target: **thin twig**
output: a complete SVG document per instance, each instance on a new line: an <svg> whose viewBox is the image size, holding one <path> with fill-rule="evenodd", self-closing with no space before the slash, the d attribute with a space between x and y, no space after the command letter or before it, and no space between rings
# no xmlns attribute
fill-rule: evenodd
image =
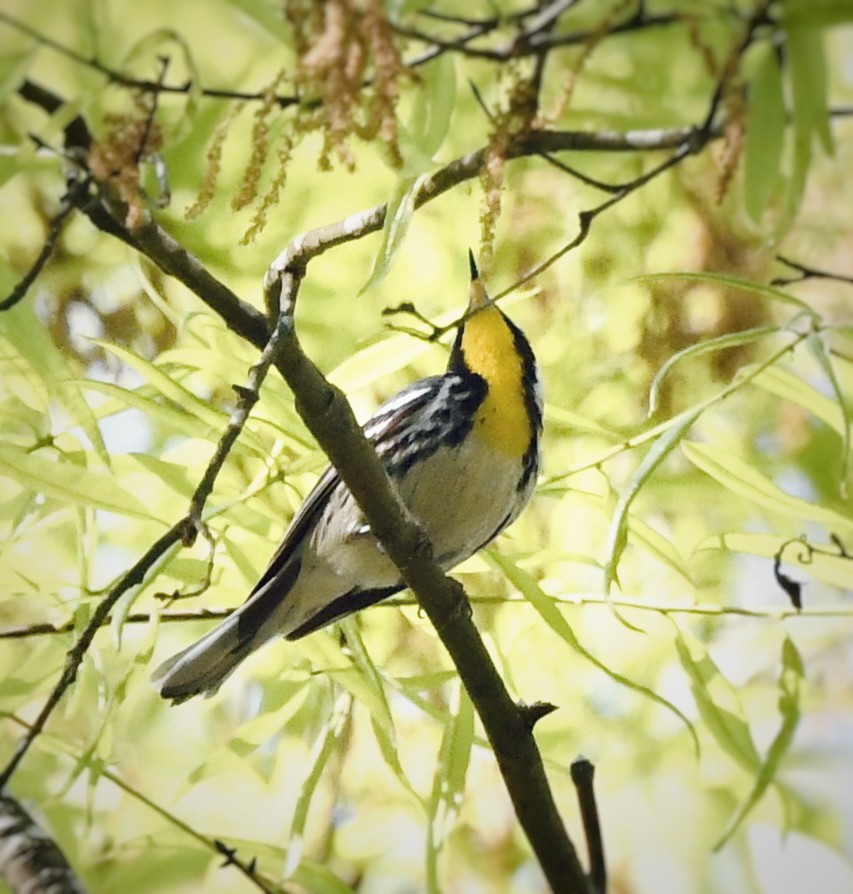
<svg viewBox="0 0 853 894"><path fill-rule="evenodd" d="M192 826L184 822L136 789L104 765L98 767L98 778L106 779L118 788L211 852L218 854L222 854L222 841L203 835ZM233 866L260 890L266 894L283 892L283 888L274 885L257 871L254 858L247 862L237 857L235 850L227 864ZM12 713L2 715L26 730L30 730L32 725ZM73 755L77 760L81 760L81 755ZM49 894L61 894L61 892L49 892Z"/></svg>
<svg viewBox="0 0 853 894"><path fill-rule="evenodd" d="M794 619L853 619L853 608L818 606L800 610L783 609L773 606L752 608L710 604L663 604L635 599L606 599L601 596L589 594L564 594L548 596L555 605L576 608L615 608L654 613L665 616L682 614L690 616L724 618L733 617L775 622ZM122 624L149 624L156 618L159 623L190 623L202 621L221 621L231 615L235 609L213 609L201 608L193 610L166 610L158 613L134 612L125 617ZM64 623L36 623L0 629L0 640L24 639L42 636L66 635L75 632L76 626L72 620ZM471 596L467 598L473 605L492 606L508 605L522 607L530 607L529 601L519 596ZM371 612L386 609L397 609L418 606L415 596L400 595L388 598L371 607ZM108 616L103 622L102 627L111 626L113 618ZM813 550L818 555L836 557L827 551ZM801 563L795 567L803 568Z"/></svg>
<svg viewBox="0 0 853 894"><path fill-rule="evenodd" d="M271 335L259 359L251 368L246 385L239 390L240 400L190 501L187 515L175 524L152 545L130 570L121 578L96 607L90 619L68 652L62 673L34 723L27 733L18 743L11 759L0 776L0 790L4 787L33 742L43 729L48 719L66 691L74 682L80 666L99 628L105 624L118 600L134 586L142 584L150 571L170 549L178 544L192 545L199 531L205 531L201 514L204 506L212 491L215 480L258 398L259 390L281 347L282 326L277 326Z"/></svg>
<svg viewBox="0 0 853 894"><path fill-rule="evenodd" d="M799 272L798 276L774 278L771 282L771 286L783 286L804 281L808 279L826 279L853 285L853 276L836 273L815 268L800 263L778 253L776 259L790 268Z"/></svg>
<svg viewBox="0 0 853 894"><path fill-rule="evenodd" d="M575 237L543 261L536 265L509 286L494 296L496 301L504 297L539 275L568 253L582 244L588 238L593 222L598 216L659 175L681 162L684 158L701 150L707 144L707 139L694 139L698 132L694 131L688 139L667 159L644 174L624 185L611 197L593 208L582 211L578 214L579 228Z"/></svg>
<svg viewBox="0 0 853 894"><path fill-rule="evenodd" d="M24 297L53 254L60 235L68 219L88 190L88 182L77 182L72 184L61 200L60 209L50 222L48 231L38 256L28 271L15 286L7 297L0 302L0 312L7 311L19 303Z"/></svg>
<svg viewBox="0 0 853 894"><path fill-rule="evenodd" d="M596 799L593 785L595 766L585 757L578 757L571 764L571 777L576 789L588 849L589 867L589 879L594 894L605 894L607 882L604 848Z"/></svg>
<svg viewBox="0 0 853 894"><path fill-rule="evenodd" d="M428 539L401 500L340 389L330 385L303 350L296 336L293 319L297 295L309 261L341 240L351 237L352 231L335 227L312 231L294 240L269 269L264 285L268 308L280 308L278 328L283 328L285 350L280 353L277 367L294 393L297 410L357 502L373 532L426 613L454 663L480 717L511 798L520 823L553 890L574 894L585 894L589 890L574 848L565 830L546 777L542 760L525 715L509 694L471 618L471 611L461 584L447 577L435 562Z"/></svg>
<svg viewBox="0 0 853 894"><path fill-rule="evenodd" d="M181 542L184 535L185 520L181 520L164 533L122 577L109 593L98 605L77 640L68 651L62 673L37 717L23 737L18 741L12 756L0 776L0 789L4 788L8 781L34 741L42 731L48 719L70 686L74 683L80 666L96 634L120 598L133 587L141 584L149 572L172 547Z"/></svg>

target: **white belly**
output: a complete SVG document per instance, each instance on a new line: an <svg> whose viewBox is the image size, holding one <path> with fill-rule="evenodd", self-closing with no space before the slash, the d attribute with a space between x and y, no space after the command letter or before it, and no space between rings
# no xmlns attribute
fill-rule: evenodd
<svg viewBox="0 0 853 894"><path fill-rule="evenodd" d="M473 434L457 447L442 447L407 473L397 484L401 497L415 517L423 524L431 540L435 558L447 570L465 559L494 536L495 532L518 514L527 499L517 491L521 463L487 445ZM399 574L369 531L342 538L330 530L312 544L318 559L327 561L342 579L359 588L389 587L399 583Z"/></svg>

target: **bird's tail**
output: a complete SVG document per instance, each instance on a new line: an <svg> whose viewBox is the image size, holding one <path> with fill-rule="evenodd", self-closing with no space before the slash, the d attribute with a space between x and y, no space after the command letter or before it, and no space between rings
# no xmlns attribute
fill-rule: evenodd
<svg viewBox="0 0 853 894"><path fill-rule="evenodd" d="M165 661L153 672L152 681L162 697L177 704L199 694L212 696L227 678L248 655L275 636L287 635L292 625L289 618L298 601L292 590L299 576L301 562L296 559L289 562L276 574L262 580L244 604L215 628L196 642Z"/></svg>
<svg viewBox="0 0 853 894"><path fill-rule="evenodd" d="M172 700L173 704L178 704L198 694L213 695L238 665L257 645L252 636L241 635L239 610L199 640L162 663L152 675L152 681L163 698Z"/></svg>

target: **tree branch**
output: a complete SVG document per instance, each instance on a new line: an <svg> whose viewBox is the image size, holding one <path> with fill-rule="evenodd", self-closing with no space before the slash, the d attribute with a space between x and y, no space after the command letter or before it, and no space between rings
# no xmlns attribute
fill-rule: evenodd
<svg viewBox="0 0 853 894"><path fill-rule="evenodd" d="M589 879L593 894L605 894L607 883L606 864L598 810L593 784L595 767L589 760L583 757L578 757L571 764L571 777L576 789L587 844L589 863Z"/></svg>
<svg viewBox="0 0 853 894"><path fill-rule="evenodd" d="M38 256L28 271L15 286L7 297L0 302L0 312L8 311L24 298L27 292L47 263L52 255L59 237L69 217L79 203L80 199L87 189L87 184L73 184L61 201L59 210L51 220L46 237Z"/></svg>
<svg viewBox="0 0 853 894"><path fill-rule="evenodd" d="M774 286L783 286L804 281L808 279L826 279L853 285L853 276L836 273L811 267L798 262L777 253L777 259L786 266L796 271L798 275L787 277L779 277L772 280L770 284Z"/></svg>
<svg viewBox="0 0 853 894"><path fill-rule="evenodd" d="M69 687L74 683L80 666L99 628L105 624L119 599L133 587L142 584L148 574L173 546L179 544L192 545L199 531L205 530L201 514L219 473L258 398L261 385L281 348L281 326L278 326L269 339L257 363L251 368L246 386L238 389L239 399L238 404L191 499L186 516L176 523L152 545L129 571L124 574L98 605L77 640L68 651L63 671L38 716L26 733L18 742L12 757L0 776L0 791L4 787L34 741L44 728L47 721Z"/></svg>
<svg viewBox="0 0 853 894"><path fill-rule="evenodd" d="M549 597L555 605L567 607L613 608L655 613L661 615L686 615L721 618L734 617L778 622L783 620L817 618L853 619L853 608L835 607L815 607L796 611L780 608L775 605L754 608L709 604L663 604L640 599L607 599L599 595L566 593ZM188 623L202 621L222 621L236 609L216 609L200 608L189 610L168 610L156 613L148 612L133 612L124 617L123 624L150 624L156 615L158 623ZM42 636L66 635L75 631L76 625L72 620L62 623L45 622L21 625L0 630L0 640L23 639ZM467 596L470 604L487 606L508 605L530 607L529 601L523 598L508 596ZM415 598L401 595L388 598L371 607L372 612L384 609L397 609L419 605ZM812 548L814 554L836 558L836 554ZM807 571L807 563L798 562L795 567ZM113 619L107 616L101 627L110 626Z"/></svg>
<svg viewBox="0 0 853 894"><path fill-rule="evenodd" d="M264 282L269 307L280 308L277 328L284 346L276 365L295 395L297 411L350 490L372 530L412 591L442 640L481 719L521 825L553 890L570 894L587 894L587 883L575 851L560 818L526 712L511 699L472 620L470 607L461 584L445 575L435 561L426 534L405 507L359 425L342 391L328 382L304 352L296 336L293 319L298 291L310 260L332 246L348 239L365 222L359 219L357 226L316 230L297 238L272 265Z"/></svg>

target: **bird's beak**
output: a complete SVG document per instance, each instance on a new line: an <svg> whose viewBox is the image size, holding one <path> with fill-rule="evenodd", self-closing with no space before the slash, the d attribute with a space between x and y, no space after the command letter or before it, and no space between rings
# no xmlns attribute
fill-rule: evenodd
<svg viewBox="0 0 853 894"><path fill-rule="evenodd" d="M471 278L469 305L469 312L479 310L491 304L491 300L488 295L485 288L480 279L476 261L470 248L468 253Z"/></svg>

